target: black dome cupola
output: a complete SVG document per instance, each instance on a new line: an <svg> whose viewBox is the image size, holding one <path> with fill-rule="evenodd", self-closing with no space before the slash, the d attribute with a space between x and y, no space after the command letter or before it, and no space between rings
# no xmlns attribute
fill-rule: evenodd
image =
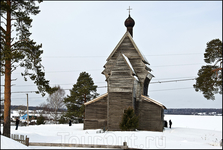
<svg viewBox="0 0 223 150"><path fill-rule="evenodd" d="M130 14L130 10L131 10L129 6L129 9L126 10L129 10L129 16L125 21L124 23L127 29L127 30L131 35L133 38L133 28L135 24L135 21L131 18Z"/></svg>

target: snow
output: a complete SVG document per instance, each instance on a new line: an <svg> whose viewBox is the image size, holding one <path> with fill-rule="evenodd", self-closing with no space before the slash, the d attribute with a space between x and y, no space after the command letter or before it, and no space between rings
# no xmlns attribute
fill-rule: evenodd
<svg viewBox="0 0 223 150"><path fill-rule="evenodd" d="M133 67L128 58L129 57L127 57L123 54L122 54L127 63L131 69L134 74L136 74Z"/></svg>
<svg viewBox="0 0 223 150"><path fill-rule="evenodd" d="M127 63L131 69L134 74L135 74L134 77L138 82L139 80L139 78L137 77L134 69L128 58L129 57L127 57L123 54L122 54Z"/></svg>
<svg viewBox="0 0 223 150"><path fill-rule="evenodd" d="M1 135L1 149L28 149L30 148L24 145L19 142L13 140L7 137Z"/></svg>
<svg viewBox="0 0 223 150"><path fill-rule="evenodd" d="M222 138L222 116L204 116L182 115L165 115L164 119L167 120L171 119L173 123L171 129L167 128L162 132L142 131L127 131L123 132L119 131L108 131L104 133L97 133L101 129L91 130L83 130L83 124L73 124L70 127L68 124L46 125L34 125L26 127L22 126L17 130L15 130L15 126L12 126L11 129L12 134L18 134L27 135L31 142L61 143L75 143L88 144L123 145L123 142L126 141L128 146L132 148L153 149L165 149L163 148L172 149L221 149L220 142ZM27 147L17 142L7 138L1 135L1 148L12 148L25 149L29 148L36 149L44 148L50 149L55 148L59 149L63 148L70 149L74 147L47 147L33 146ZM79 150L81 148L75 147Z"/></svg>

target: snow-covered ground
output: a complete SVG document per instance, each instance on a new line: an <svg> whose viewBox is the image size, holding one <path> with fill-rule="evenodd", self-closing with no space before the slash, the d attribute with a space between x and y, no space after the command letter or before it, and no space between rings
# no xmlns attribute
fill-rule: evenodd
<svg viewBox="0 0 223 150"><path fill-rule="evenodd" d="M30 142L62 143L91 144L122 145L125 140L129 147L133 148L154 149L196 149L221 149L220 145L220 141L222 138L222 116L203 116L181 115L165 115L165 121L171 119L173 123L171 129L165 128L164 132L138 131L133 132L129 132L111 131L103 133L98 133L99 129L95 130L83 130L83 124L72 124L72 126L58 124L58 125L37 125L25 127L19 127L19 129L15 131L15 126L12 126L11 131L12 134L19 134L26 135L30 138ZM17 142L2 136L1 137L1 148L18 148L22 149L29 148L35 149L36 148L57 148L61 149L61 147L35 147L33 146L27 147ZM62 147L68 149L71 147Z"/></svg>

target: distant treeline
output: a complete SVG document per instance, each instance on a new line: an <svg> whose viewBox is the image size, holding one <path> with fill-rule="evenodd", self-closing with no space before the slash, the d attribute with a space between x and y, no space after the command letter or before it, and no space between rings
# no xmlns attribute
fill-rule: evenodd
<svg viewBox="0 0 223 150"><path fill-rule="evenodd" d="M27 109L27 106L21 105L11 105L11 110L14 110L23 109L23 110ZM29 106L29 110L43 110L44 108L43 107L35 106ZM59 111L66 111L66 109L59 109ZM4 105L1 105L1 109L4 109Z"/></svg>
<svg viewBox="0 0 223 150"><path fill-rule="evenodd" d="M169 108L171 109L166 109L164 110L164 114L168 114L181 115L222 115L222 108L214 109L216 108ZM11 108L11 110L25 109L27 108L26 106L16 105L12 105ZM29 106L29 110L43 110L44 108L37 106ZM4 109L4 105L1 105L1 109ZM59 110L62 111L66 111L66 109L61 109L63 110Z"/></svg>
<svg viewBox="0 0 223 150"><path fill-rule="evenodd" d="M168 109L164 110L164 114L168 114L183 115L222 115L222 108L217 109L211 108L171 108L173 109Z"/></svg>

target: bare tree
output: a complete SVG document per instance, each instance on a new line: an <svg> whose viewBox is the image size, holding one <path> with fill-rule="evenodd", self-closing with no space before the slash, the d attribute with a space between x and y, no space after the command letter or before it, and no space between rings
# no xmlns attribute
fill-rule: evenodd
<svg viewBox="0 0 223 150"><path fill-rule="evenodd" d="M49 95L49 97L47 99L47 105L50 109L51 115L57 123L58 116L58 113L60 109L64 108L64 105L65 107L63 100L64 102L65 90L63 89L58 85L59 86L55 86L58 90L55 92Z"/></svg>
<svg viewBox="0 0 223 150"><path fill-rule="evenodd" d="M17 110L19 114L19 116L20 116L24 115L27 109L27 107L23 105L19 105L17 108Z"/></svg>
<svg viewBox="0 0 223 150"><path fill-rule="evenodd" d="M49 120L50 122L50 116L49 118L51 110L47 104L47 103L44 102L40 104L40 108L43 110L38 113L46 118L45 119Z"/></svg>

